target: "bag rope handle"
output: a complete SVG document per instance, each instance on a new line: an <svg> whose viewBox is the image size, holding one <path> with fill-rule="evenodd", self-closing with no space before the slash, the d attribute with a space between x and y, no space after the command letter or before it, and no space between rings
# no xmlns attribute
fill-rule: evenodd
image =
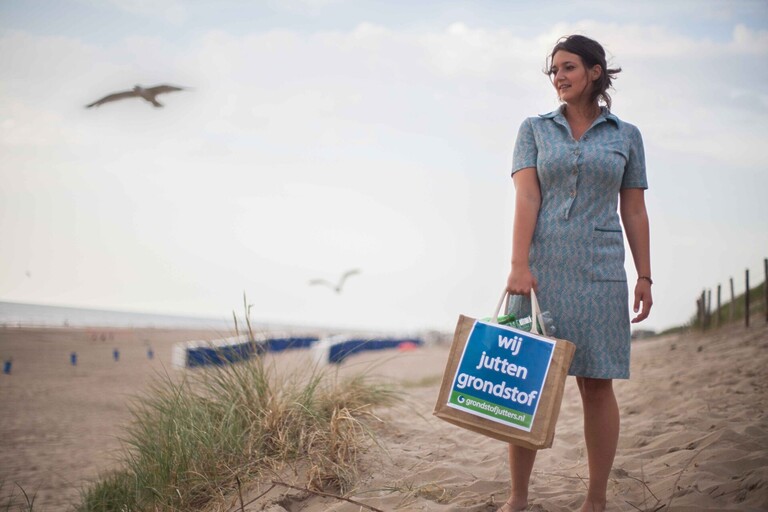
<svg viewBox="0 0 768 512"><path fill-rule="evenodd" d="M532 323L531 332L547 336L545 324L541 315L540 307L534 290L532 287L530 292L531 306L531 315ZM505 300L512 296L505 288L496 307L489 323L498 324L498 315Z"/></svg>

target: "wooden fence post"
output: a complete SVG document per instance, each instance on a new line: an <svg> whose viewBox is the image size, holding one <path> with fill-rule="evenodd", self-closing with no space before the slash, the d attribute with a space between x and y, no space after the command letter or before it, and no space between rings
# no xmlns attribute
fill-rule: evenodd
<svg viewBox="0 0 768 512"><path fill-rule="evenodd" d="M701 307L700 298L697 298L696 301L696 318L697 320L700 319L701 313ZM695 324L696 322L697 321L692 322Z"/></svg>
<svg viewBox="0 0 768 512"><path fill-rule="evenodd" d="M705 320L706 322L706 291L702 290L700 298L699 319L701 329L705 329L706 327Z"/></svg>
<svg viewBox="0 0 768 512"><path fill-rule="evenodd" d="M749 273L749 269L746 269L745 274L745 282L746 286L745 299L745 326L748 328L750 324L750 294Z"/></svg>
<svg viewBox="0 0 768 512"><path fill-rule="evenodd" d="M768 322L768 258L764 258L764 272L763 295L763 302L765 317L766 322Z"/></svg>
<svg viewBox="0 0 768 512"><path fill-rule="evenodd" d="M734 319L734 309L735 305L734 288L734 281L732 277L729 278L730 284L730 293L729 316L729 322L732 322Z"/></svg>
<svg viewBox="0 0 768 512"><path fill-rule="evenodd" d="M716 326L719 328L721 324L720 313L721 315L721 286L719 283L717 286L717 300L716 321Z"/></svg>

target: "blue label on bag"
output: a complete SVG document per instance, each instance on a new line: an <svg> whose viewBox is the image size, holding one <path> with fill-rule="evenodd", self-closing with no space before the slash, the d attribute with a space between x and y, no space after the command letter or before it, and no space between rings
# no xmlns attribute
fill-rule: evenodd
<svg viewBox="0 0 768 512"><path fill-rule="evenodd" d="M517 329L476 320L465 346L448 399L448 406L507 425L527 431L531 429L555 348L555 341Z"/></svg>

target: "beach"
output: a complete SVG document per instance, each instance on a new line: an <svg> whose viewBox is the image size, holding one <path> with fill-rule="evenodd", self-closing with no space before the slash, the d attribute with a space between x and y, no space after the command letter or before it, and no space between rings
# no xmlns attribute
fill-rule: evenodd
<svg viewBox="0 0 768 512"><path fill-rule="evenodd" d="M768 355L768 327L761 323L748 329L741 326L725 327L713 332L676 334L635 342L632 349L632 379L614 382L622 417L621 438L608 490L608 511L768 511ZM127 405L160 372L181 372L169 368L173 342L222 334L165 330L112 330L112 336L83 329L30 329L0 328L0 351L13 354L12 374L0 376L0 477L6 497L17 483L29 494L36 493L35 510L65 511L77 500L80 486L115 465L121 431L130 417ZM506 445L441 421L432 414L449 348L446 343L405 351L368 352L352 356L339 367L341 375L365 371L400 386L402 401L391 407L377 410L372 430L378 440L361 457L359 484L347 497L359 504L278 485L254 501L271 487L271 481L245 483L243 499L246 511L295 512L350 512L364 510L360 504L384 511L494 511L508 496L509 474ZM561 512L576 510L583 499L588 471L582 432L581 404L573 377L568 379L553 448L539 452L531 484L530 510ZM270 356L278 367L295 368L310 360L306 352L293 351ZM212 506L210 510L242 510L239 496L233 496L231 502ZM78 351L78 365L72 367L69 358L72 350ZM120 360L114 361L113 348L120 346ZM147 358L147 345L153 346L154 359ZM301 480L289 481L286 475L285 483L303 487Z"/></svg>

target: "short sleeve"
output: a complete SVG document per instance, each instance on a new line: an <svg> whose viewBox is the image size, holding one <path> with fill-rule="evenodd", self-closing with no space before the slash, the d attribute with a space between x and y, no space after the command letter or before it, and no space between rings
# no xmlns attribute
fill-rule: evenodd
<svg viewBox="0 0 768 512"><path fill-rule="evenodd" d="M629 137L629 143L628 158L622 181L621 188L639 188L646 189L648 188L646 172L646 167L643 140L639 130L635 126L629 125L630 130Z"/></svg>
<svg viewBox="0 0 768 512"><path fill-rule="evenodd" d="M513 154L513 160L512 175L522 169L537 166L538 149L537 148L531 118L527 118L522 124L518 132Z"/></svg>

